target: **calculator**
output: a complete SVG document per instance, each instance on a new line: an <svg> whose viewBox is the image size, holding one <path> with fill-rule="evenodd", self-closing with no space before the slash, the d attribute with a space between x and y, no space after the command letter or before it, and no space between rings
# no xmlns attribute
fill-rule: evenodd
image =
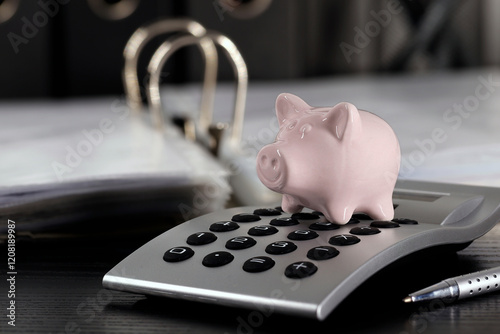
<svg viewBox="0 0 500 334"><path fill-rule="evenodd" d="M355 289L374 274L395 261L416 252L436 246L450 246L456 249L463 248L490 230L500 219L500 189L486 187L399 180L393 194L395 217L392 221L378 221L361 212L355 214L346 225L338 225L326 220L321 212L306 210L293 214L283 212L279 206L267 208L250 206L226 209L189 220L165 232L147 243L120 262L103 277L104 288L136 293L260 310L265 310L323 320Z"/></svg>

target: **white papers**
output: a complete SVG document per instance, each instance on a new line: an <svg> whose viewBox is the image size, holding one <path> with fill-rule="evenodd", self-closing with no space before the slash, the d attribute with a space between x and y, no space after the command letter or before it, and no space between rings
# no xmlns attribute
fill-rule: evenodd
<svg viewBox="0 0 500 334"><path fill-rule="evenodd" d="M48 221L46 215L37 217L37 212L30 211L36 207L28 204L51 199L59 199L58 206L68 206L69 197L86 195L103 192L113 192L118 202L121 192L138 192L137 203L142 202L141 192L156 192L165 199L165 203L160 205L185 219L192 218L196 215L222 208L229 197L230 191L227 181L227 173L210 154L194 143L186 141L176 129L171 128L165 133L153 130L147 117L136 117L130 114L122 99L115 98L72 100L61 102L0 103L0 211L3 217L9 214L22 214L32 222ZM196 195L206 197L202 205L196 203ZM210 187L210 194L203 195L203 187ZM61 211L61 207L54 207L54 213ZM73 201L82 200L77 197Z"/></svg>

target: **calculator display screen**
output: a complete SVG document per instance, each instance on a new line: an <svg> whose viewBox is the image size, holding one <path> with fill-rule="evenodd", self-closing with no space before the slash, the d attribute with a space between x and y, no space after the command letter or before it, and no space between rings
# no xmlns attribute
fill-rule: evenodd
<svg viewBox="0 0 500 334"><path fill-rule="evenodd" d="M393 199L400 199L420 201L429 202L433 202L440 198L444 196L450 196L450 194L448 193L432 192L413 190L397 189L396 187L393 194Z"/></svg>

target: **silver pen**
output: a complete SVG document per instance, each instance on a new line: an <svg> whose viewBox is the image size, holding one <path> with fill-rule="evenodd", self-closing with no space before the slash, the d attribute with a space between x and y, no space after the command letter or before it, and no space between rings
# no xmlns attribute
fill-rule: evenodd
<svg viewBox="0 0 500 334"><path fill-rule="evenodd" d="M500 267L489 269L448 279L413 293L402 300L406 303L424 301L436 299L445 299L451 302L460 299L467 298L491 292L500 291Z"/></svg>

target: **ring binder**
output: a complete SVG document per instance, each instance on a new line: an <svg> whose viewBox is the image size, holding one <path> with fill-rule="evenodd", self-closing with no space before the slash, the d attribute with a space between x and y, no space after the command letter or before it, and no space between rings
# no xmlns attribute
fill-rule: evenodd
<svg viewBox="0 0 500 334"><path fill-rule="evenodd" d="M167 127L168 121L164 120L160 89L160 75L163 67L171 56L182 47L189 46L196 46L200 49L205 65L202 96L200 109L196 119L188 119L184 126L184 134L186 140L203 146L211 152L227 170L233 170L229 180L237 201L243 204L274 204L279 202L280 195L271 191L262 184L257 176L255 168L255 156L244 155L241 145L248 81L248 73L246 64L236 45L226 36L216 31L208 31L197 22L186 19L160 21L145 27L139 28L128 41L124 54L126 62L123 73L123 78L130 108L138 112L142 109L142 103L139 84L137 77L137 63L141 50L148 41L159 34L176 31L178 33L168 37L156 50L150 60L147 69L147 74L149 78L146 91L152 121L154 128L165 133L170 133L171 127ZM235 76L236 84L234 107L231 124L213 121L213 108L217 83L218 59L218 54L216 46L222 50L231 64Z"/></svg>
<svg viewBox="0 0 500 334"><path fill-rule="evenodd" d="M139 57L145 45L155 37L160 35L179 31L188 33L194 36L201 36L205 34L206 30L202 25L195 21L188 19L163 19L137 29L128 40L123 52L124 60L124 65L122 75L127 102L131 110L138 113L142 109L143 105L141 97L141 88L138 80L137 69Z"/></svg>

